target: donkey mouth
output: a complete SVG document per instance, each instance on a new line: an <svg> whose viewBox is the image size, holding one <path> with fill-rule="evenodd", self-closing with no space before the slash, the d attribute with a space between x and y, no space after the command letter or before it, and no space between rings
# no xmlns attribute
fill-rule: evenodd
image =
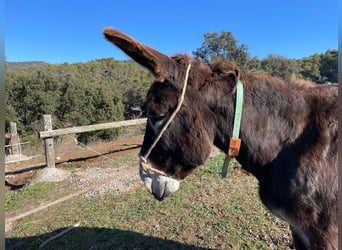
<svg viewBox="0 0 342 250"><path fill-rule="evenodd" d="M144 183L145 186L148 191L159 201L161 201L172 194L172 193L178 191L180 182L178 180L156 173L147 170L147 171L140 167L139 174L140 172L140 177Z"/></svg>

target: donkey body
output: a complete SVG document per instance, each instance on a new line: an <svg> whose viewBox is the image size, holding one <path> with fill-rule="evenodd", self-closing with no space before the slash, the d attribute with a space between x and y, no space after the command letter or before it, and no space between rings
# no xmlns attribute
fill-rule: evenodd
<svg viewBox="0 0 342 250"><path fill-rule="evenodd" d="M153 168L148 169L140 167L140 175L147 188L157 199L161 200L178 189L179 180L186 178L198 166L205 163L209 156L213 144L226 153L232 132L237 81L241 80L244 85L244 99L240 130L241 146L240 153L236 158L243 168L251 173L258 179L260 197L265 206L276 215L290 224L296 249L337 249L337 201L338 185L337 146L338 142L337 129L337 103L338 89L337 85L327 86L306 83L288 82L260 73L241 73L234 63L220 62L204 63L199 59L190 60L189 56L180 55L169 57L138 42L134 39L112 28L108 28L103 31L106 39L115 44L141 65L150 70L156 79L146 97L146 114L148 118L144 139L140 153L143 155L148 151L162 127L167 122L178 103L178 98L181 92L187 65L191 63L187 89L181 108L151 152L147 160ZM161 170L165 175L152 170Z"/></svg>

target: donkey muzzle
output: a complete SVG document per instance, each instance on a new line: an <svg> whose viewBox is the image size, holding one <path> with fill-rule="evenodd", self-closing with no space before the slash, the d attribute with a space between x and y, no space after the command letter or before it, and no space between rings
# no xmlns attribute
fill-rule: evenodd
<svg viewBox="0 0 342 250"><path fill-rule="evenodd" d="M178 191L180 182L177 180L160 174L143 168L140 162L139 172L141 180L143 181L146 188L157 200L161 201L172 193Z"/></svg>

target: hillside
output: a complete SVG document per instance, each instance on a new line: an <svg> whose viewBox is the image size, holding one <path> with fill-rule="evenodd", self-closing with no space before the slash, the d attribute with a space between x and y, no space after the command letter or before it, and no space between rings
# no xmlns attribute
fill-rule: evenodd
<svg viewBox="0 0 342 250"><path fill-rule="evenodd" d="M35 70L44 67L44 65L49 65L48 63L40 61L31 61L29 62L7 62L5 63L6 73L10 73L18 71L33 70Z"/></svg>

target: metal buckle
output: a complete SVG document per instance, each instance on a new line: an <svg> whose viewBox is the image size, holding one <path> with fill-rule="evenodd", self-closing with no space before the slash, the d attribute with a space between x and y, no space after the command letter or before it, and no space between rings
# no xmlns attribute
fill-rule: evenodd
<svg viewBox="0 0 342 250"><path fill-rule="evenodd" d="M237 138L232 138L231 137L228 151L228 155L231 156L235 157L239 155L239 152L241 144L241 139Z"/></svg>

